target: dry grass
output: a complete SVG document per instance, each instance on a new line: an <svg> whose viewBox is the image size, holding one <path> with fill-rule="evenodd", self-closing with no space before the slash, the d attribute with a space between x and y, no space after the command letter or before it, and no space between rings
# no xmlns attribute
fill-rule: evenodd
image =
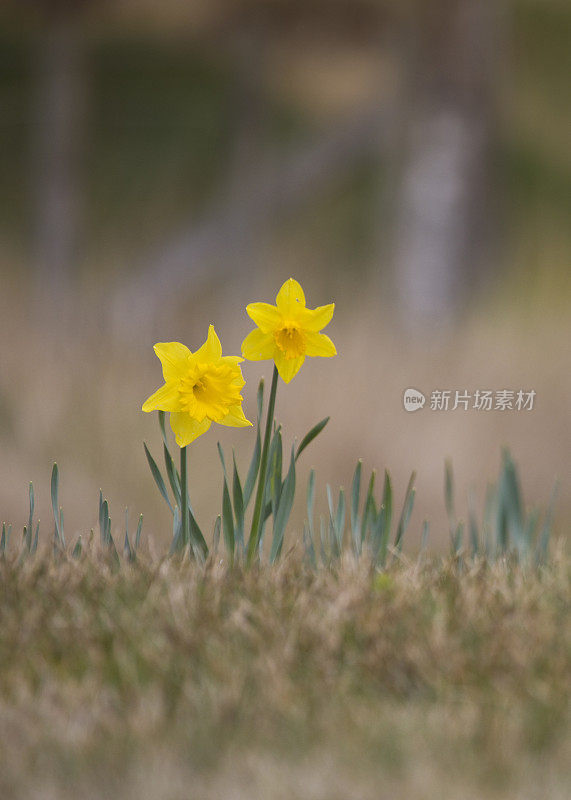
<svg viewBox="0 0 571 800"><path fill-rule="evenodd" d="M212 562L204 570L190 564L148 561L114 572L95 551L82 561L55 565L46 557L21 565L0 563L0 797L5 798L141 798L145 800L188 798L404 798L563 798L568 795L571 740L569 735L571 562L562 556L536 574L507 564L460 566L442 561L396 566L383 575L347 560L338 571L309 571L292 555L277 569L263 568L246 573Z"/></svg>

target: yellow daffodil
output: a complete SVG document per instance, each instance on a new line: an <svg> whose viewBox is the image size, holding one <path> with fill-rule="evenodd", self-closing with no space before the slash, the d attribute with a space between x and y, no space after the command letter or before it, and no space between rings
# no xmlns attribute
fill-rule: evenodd
<svg viewBox="0 0 571 800"><path fill-rule="evenodd" d="M330 338L320 332L331 320L334 310L334 303L312 309L307 308L303 289L296 280L290 278L283 285L276 296L276 305L260 302L250 303L245 310L257 326L245 339L242 344L242 355L251 361L273 359L280 375L284 382L289 383L302 366L306 356L316 356L329 357L336 355L336 349Z"/></svg>
<svg viewBox="0 0 571 800"><path fill-rule="evenodd" d="M240 390L245 384L239 364L243 358L231 356L223 357L220 340L210 324L207 341L194 353L178 342L158 343L153 347L162 364L165 384L146 400L142 407L145 412L160 410L170 413L170 422L178 445L182 448L207 431L213 421L226 426L243 427L251 425L244 415Z"/></svg>

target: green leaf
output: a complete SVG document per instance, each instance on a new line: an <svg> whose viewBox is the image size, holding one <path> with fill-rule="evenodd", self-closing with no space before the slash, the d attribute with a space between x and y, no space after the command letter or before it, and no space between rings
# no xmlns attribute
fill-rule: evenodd
<svg viewBox="0 0 571 800"><path fill-rule="evenodd" d="M166 413L163 411L158 411L158 419L162 437L164 445L168 448L168 440L166 432Z"/></svg>
<svg viewBox="0 0 571 800"><path fill-rule="evenodd" d="M218 550L221 528L221 515L217 515L214 525L213 534L213 553L216 554Z"/></svg>
<svg viewBox="0 0 571 800"><path fill-rule="evenodd" d="M351 497L351 507L350 512L352 533L355 540L357 540L359 529L359 515L360 493L360 489L362 466L362 460L359 459L356 466L352 482Z"/></svg>
<svg viewBox="0 0 571 800"><path fill-rule="evenodd" d="M173 510L173 525L171 546L169 552L171 556L176 552L180 552L184 545L182 538L182 522L179 507L175 506Z"/></svg>
<svg viewBox="0 0 571 800"><path fill-rule="evenodd" d="M472 553L473 556L478 555L480 549L479 540L479 532L474 499L472 492L469 497L469 506L468 515L469 531Z"/></svg>
<svg viewBox="0 0 571 800"><path fill-rule="evenodd" d="M139 550L140 543L140 539L142 530L143 522L143 514L140 514L138 523L135 537L134 546L135 551Z"/></svg>
<svg viewBox="0 0 571 800"><path fill-rule="evenodd" d="M309 533L312 541L314 537L314 514L315 492L315 470L312 468L309 475L307 493L307 509Z"/></svg>
<svg viewBox="0 0 571 800"><path fill-rule="evenodd" d="M40 520L37 521L36 527L33 541L31 549L32 554L36 553L38 545L39 539L39 534Z"/></svg>
<svg viewBox="0 0 571 800"><path fill-rule="evenodd" d="M376 510L374 496L374 489L376 474L374 469L371 474L366 497L363 516L361 523L360 540L361 547L365 540L368 526L370 521L376 519Z"/></svg>
<svg viewBox="0 0 571 800"><path fill-rule="evenodd" d="M82 550L82 539L81 534L80 534L76 543L72 551L72 558L77 559L81 558Z"/></svg>
<svg viewBox="0 0 571 800"><path fill-rule="evenodd" d="M224 474L222 513L222 527L226 548L230 563L232 565L234 560L235 542L234 527L232 509L226 476Z"/></svg>
<svg viewBox="0 0 571 800"><path fill-rule="evenodd" d="M327 565L329 560L327 554L326 545L325 522L322 514L319 519L320 521L320 555L323 566Z"/></svg>
<svg viewBox="0 0 571 800"><path fill-rule="evenodd" d="M2 524L2 531L0 539L0 554L4 555L6 551L7 545L6 524L4 521Z"/></svg>
<svg viewBox="0 0 571 800"><path fill-rule="evenodd" d="M525 556L527 553L527 542L524 535L523 522L523 507L517 472L509 451L505 450L503 455L502 498L505 508L505 514L507 527L513 538L514 542L519 554Z"/></svg>
<svg viewBox="0 0 571 800"><path fill-rule="evenodd" d="M429 534L429 524L428 520L424 520L423 523L421 539L421 552L425 551L427 546Z"/></svg>
<svg viewBox="0 0 571 800"><path fill-rule="evenodd" d="M159 490L173 514L174 514L174 510L168 495L165 483L161 473L145 442L144 444L144 448L147 459L152 475Z"/></svg>
<svg viewBox="0 0 571 800"><path fill-rule="evenodd" d="M108 503L107 500L103 500L100 492L100 515L99 519L100 527L100 537L102 545L106 546L109 544L110 524Z"/></svg>
<svg viewBox="0 0 571 800"><path fill-rule="evenodd" d="M167 444L163 442L164 459L167 476L174 498L175 504L181 506L181 499L180 476L173 459Z"/></svg>
<svg viewBox="0 0 571 800"><path fill-rule="evenodd" d="M328 423L330 417L328 416L316 424L304 437L298 447L295 457L296 461L309 444L315 439Z"/></svg>
<svg viewBox="0 0 571 800"><path fill-rule="evenodd" d="M281 431L278 429L276 432L276 443L272 453L272 457L270 461L269 476L269 490L272 507L272 512L275 518L280 501L282 489L282 466L283 452Z"/></svg>
<svg viewBox="0 0 571 800"><path fill-rule="evenodd" d="M385 470L384 484L382 502L377 519L373 534L373 538L374 542L372 547L374 559L383 566L386 564L386 560L392 522L393 505L392 488L390 474Z"/></svg>
<svg viewBox="0 0 571 800"><path fill-rule="evenodd" d="M65 540L63 528L63 513L61 509L58 505L59 481L59 472L57 463L54 463L52 471L51 482L51 495L52 509L54 517L58 545L63 549L65 548ZM29 535L31 536L31 530Z"/></svg>
<svg viewBox="0 0 571 800"><path fill-rule="evenodd" d="M395 547L397 550L401 550L405 532L408 526L414 503L415 491L413 487L416 477L416 473L413 472L408 484L398 525L395 538Z"/></svg>
<svg viewBox="0 0 571 800"><path fill-rule="evenodd" d="M290 465L281 493L277 513L274 517L273 534L272 545L270 555L270 563L274 563L280 555L282 549L285 529L290 515L294 500L296 483L295 464L295 450L292 446Z"/></svg>
<svg viewBox="0 0 571 800"><path fill-rule="evenodd" d="M259 426L256 435L256 440L253 454L243 491L244 508L247 508L251 498L259 470L261 457L261 436Z"/></svg>
<svg viewBox="0 0 571 800"><path fill-rule="evenodd" d="M304 522L303 529L303 539L305 554L307 559L312 567L315 569L317 568L317 563L315 549L312 535L306 522Z"/></svg>
<svg viewBox="0 0 571 800"><path fill-rule="evenodd" d="M243 493L237 468L235 455L233 452L233 497L235 521L235 537L237 545L241 554L244 552L244 513L245 515Z"/></svg>
<svg viewBox="0 0 571 800"><path fill-rule="evenodd" d="M125 510L125 528L124 549L123 547L124 556L130 561L134 561L134 552L131 547L129 540L128 527L128 507Z"/></svg>

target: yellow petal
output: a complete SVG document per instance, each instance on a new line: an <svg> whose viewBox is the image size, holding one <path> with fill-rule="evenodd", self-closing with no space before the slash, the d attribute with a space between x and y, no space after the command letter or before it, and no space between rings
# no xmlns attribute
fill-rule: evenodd
<svg viewBox="0 0 571 800"><path fill-rule="evenodd" d="M219 420L219 424L227 426L238 427L245 427L253 425L245 416L242 408L240 404L230 407L228 414L223 419Z"/></svg>
<svg viewBox="0 0 571 800"><path fill-rule="evenodd" d="M225 356L221 358L221 362L227 364L231 366L237 366L244 361L244 358L237 356Z"/></svg>
<svg viewBox="0 0 571 800"><path fill-rule="evenodd" d="M161 387L144 402L142 409L145 412L149 412L159 410L171 412L180 410L180 396L176 382L169 382Z"/></svg>
<svg viewBox="0 0 571 800"><path fill-rule="evenodd" d="M306 356L312 356L331 357L336 355L337 353L335 346L330 338L326 334L311 332L306 332Z"/></svg>
<svg viewBox="0 0 571 800"><path fill-rule="evenodd" d="M167 343L158 343L154 345L155 352L162 364L164 378L166 382L177 380L185 376L188 368L188 360L191 354L189 349L184 345L178 342L169 342Z"/></svg>
<svg viewBox="0 0 571 800"><path fill-rule="evenodd" d="M257 326L265 333L269 333L282 325L283 321L282 317L276 306L267 303L259 302L249 304L246 308L247 313Z"/></svg>
<svg viewBox="0 0 571 800"><path fill-rule="evenodd" d="M211 362L220 359L222 355L222 349L220 341L214 329L214 325L210 325L206 342L193 354L200 362Z"/></svg>
<svg viewBox="0 0 571 800"><path fill-rule="evenodd" d="M199 422L190 416L189 412L176 412L170 414L170 421L171 427L175 435L176 444L180 447L185 447L208 430L211 424L211 420L206 418Z"/></svg>
<svg viewBox="0 0 571 800"><path fill-rule="evenodd" d="M291 359L287 359L282 351L276 349L274 360L279 374L285 383L289 383L297 373L301 367L305 359L305 356L301 356Z"/></svg>
<svg viewBox="0 0 571 800"><path fill-rule="evenodd" d="M276 306L284 317L290 319L294 318L299 309L305 308L305 296L301 286L294 278L289 278L282 286L279 291L276 298Z"/></svg>
<svg viewBox="0 0 571 800"><path fill-rule="evenodd" d="M328 325L333 315L335 307L335 303L332 303L327 305L321 306L313 310L305 308L300 316L300 320L304 329L308 331L318 332Z"/></svg>
<svg viewBox="0 0 571 800"><path fill-rule="evenodd" d="M265 333L257 327L245 338L242 344L242 352L245 358L254 361L272 359L274 355L275 345L274 339L271 333Z"/></svg>

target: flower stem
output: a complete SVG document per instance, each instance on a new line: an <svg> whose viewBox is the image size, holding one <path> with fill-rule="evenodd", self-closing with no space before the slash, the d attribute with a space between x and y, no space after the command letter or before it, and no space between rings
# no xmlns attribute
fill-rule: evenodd
<svg viewBox="0 0 571 800"><path fill-rule="evenodd" d="M183 548L190 542L189 528L188 497L187 484L187 450L186 446L181 448L180 455L181 501L182 538Z"/></svg>
<svg viewBox="0 0 571 800"><path fill-rule="evenodd" d="M261 527L262 504L263 502L266 479L268 453L275 407L275 402L277 389L278 373L275 364L273 374L268 406L266 423L257 488L252 524L248 545L247 562L250 565L258 550Z"/></svg>

